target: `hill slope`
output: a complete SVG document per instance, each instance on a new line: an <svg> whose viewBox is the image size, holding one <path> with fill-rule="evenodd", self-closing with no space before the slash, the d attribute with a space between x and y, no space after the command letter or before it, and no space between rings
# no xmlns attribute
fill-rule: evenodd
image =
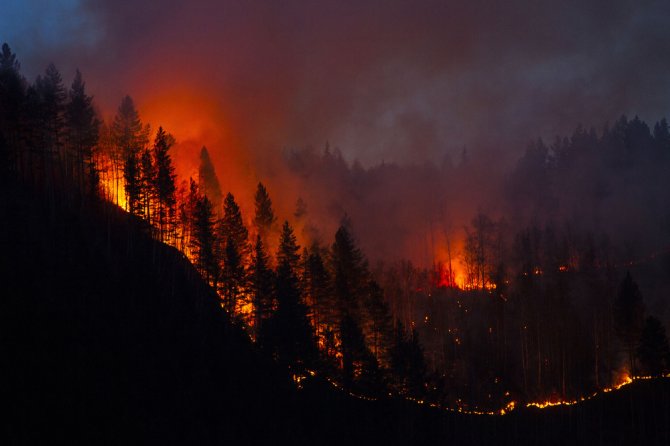
<svg viewBox="0 0 670 446"><path fill-rule="evenodd" d="M276 442L315 443L446 442L461 444L668 444L670 420L670 379L640 382L576 406L540 410L518 409L505 417L471 416L443 412L399 400L363 401L344 395L318 379L306 383L304 391L296 391L286 372L256 352L244 333L232 324L220 307L218 299L180 252L148 238L141 224L111 205L72 207L40 198L21 186L0 186L0 311L1 403L10 415L0 421L0 436L3 444L68 441L75 443L178 443L201 444Z"/></svg>

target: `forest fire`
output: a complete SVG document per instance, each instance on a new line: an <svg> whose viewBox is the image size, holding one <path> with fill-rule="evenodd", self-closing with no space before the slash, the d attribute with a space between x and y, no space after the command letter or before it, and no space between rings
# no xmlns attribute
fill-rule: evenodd
<svg viewBox="0 0 670 446"><path fill-rule="evenodd" d="M659 56L670 41L669 2L614 0L607 8L534 2L383 2L272 2L107 0L34 3L11 1L0 17L0 97L0 327L4 363L0 391L13 413L0 422L0 444L57 443L56 433L94 445L135 439L140 443L269 443L321 444L324 438L344 444L541 444L559 441L568 444L665 444L670 427L670 396L670 307L666 304L670 285L670 125L664 114L670 101L670 58Z"/></svg>

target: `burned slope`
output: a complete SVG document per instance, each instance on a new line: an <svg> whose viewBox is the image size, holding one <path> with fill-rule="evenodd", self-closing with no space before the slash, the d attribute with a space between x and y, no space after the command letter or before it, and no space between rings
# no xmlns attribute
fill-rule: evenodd
<svg viewBox="0 0 670 446"><path fill-rule="evenodd" d="M667 442L670 411L670 379L637 382L619 391L606 394L579 405L546 409L518 409L505 416L475 416L445 412L397 399L367 401L349 397L318 378L305 381L303 390L297 391L285 371L257 352L243 331L227 319L216 296L180 252L150 239L142 225L112 205L65 206L64 201L43 199L19 186L0 187L0 355L2 359L1 402L9 416L0 421L0 436L5 444L67 440L75 442L114 443L143 442L218 444L230 441L237 443L290 440L299 443L455 442L459 444L567 444L582 443L629 444L633 443L662 444Z"/></svg>
<svg viewBox="0 0 670 446"><path fill-rule="evenodd" d="M51 439L63 436L74 440L119 443L135 440L198 441L233 439L251 439L274 435L289 428L273 414L280 412L290 420L294 391L288 377L254 351L249 340L240 329L232 325L219 307L217 297L180 253L145 236L141 227L120 210L101 204L75 211L58 202L39 199L22 188L12 187L3 190L0 200L1 287L0 312L0 342L4 379L0 382L3 404L11 415L2 421L2 436L12 441Z"/></svg>

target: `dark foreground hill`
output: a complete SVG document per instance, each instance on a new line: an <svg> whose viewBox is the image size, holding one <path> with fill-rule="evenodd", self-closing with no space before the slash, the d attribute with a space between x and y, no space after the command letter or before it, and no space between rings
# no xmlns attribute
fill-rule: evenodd
<svg viewBox="0 0 670 446"><path fill-rule="evenodd" d="M424 444L670 444L670 384L667 379L640 382L577 406L538 410L517 410L505 417L471 416L447 413L398 400L365 401L349 397L317 379L307 382L303 391L296 390L287 373L256 351L244 333L227 319L214 294L179 251L153 241L139 224L111 205L65 206L62 200L45 200L17 185L1 185L0 194L0 402L4 415L0 420L0 444L53 443L126 444L131 443L204 444L306 443L371 444L391 443Z"/></svg>

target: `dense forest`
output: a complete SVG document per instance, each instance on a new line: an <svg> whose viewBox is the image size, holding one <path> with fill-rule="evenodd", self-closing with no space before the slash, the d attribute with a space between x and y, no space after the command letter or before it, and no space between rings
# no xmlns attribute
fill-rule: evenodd
<svg viewBox="0 0 670 446"><path fill-rule="evenodd" d="M79 72L68 87L53 64L31 83L22 76L16 56L5 43L0 54L0 175L9 192L38 194L46 205L37 214L46 219L66 212L94 213L96 225L107 229L107 237L93 237L106 260L90 260L99 268L109 268L115 280L137 283L146 260L164 274L154 279L172 295L193 278L175 279L173 271L191 268L206 283L202 295L214 295L236 331L257 352L247 362L288 371L299 389L318 379L363 399L398 397L452 410L495 412L537 402L569 402L627 383L633 377L661 376L670 371L670 349L664 327L667 315L663 300L669 290L670 201L664 179L670 163L670 131L664 118L650 129L642 120L622 118L599 134L579 127L571 138L557 139L551 147L540 141L532 144L504 182L501 215L475 214L459 236L447 233L445 254L426 267L406 261L368 261L355 234L359 222L342 213L335 233L327 237L307 212L315 199L298 200L294 215L278 216L273 209L272 194L281 194L257 183L252 215L244 215L232 191L222 191L208 149L202 147L197 178L177 178L171 152L177 140L165 128L151 129L130 97L123 97L112 121L103 122ZM374 176L396 175L400 167L388 164L367 170L348 164L328 149L322 154L291 152L285 162L296 172L339 171L364 189ZM44 275L42 293L49 295L50 275L62 271L47 259L35 259L36 275ZM40 243L53 243L66 259L92 253L84 246L60 246L57 238L39 237ZM421 168L440 175L463 175L468 165ZM117 315L131 346L136 321ZM145 253L132 265L116 266L117 251L124 251L124 262L135 252ZM166 348L190 349L184 340L165 338ZM148 289L123 288L138 299L155 295ZM48 325L48 308L35 309ZM127 225L129 237L113 239ZM176 257L189 266L173 267ZM82 286L99 288L82 277ZM149 353L137 346L137 358Z"/></svg>

